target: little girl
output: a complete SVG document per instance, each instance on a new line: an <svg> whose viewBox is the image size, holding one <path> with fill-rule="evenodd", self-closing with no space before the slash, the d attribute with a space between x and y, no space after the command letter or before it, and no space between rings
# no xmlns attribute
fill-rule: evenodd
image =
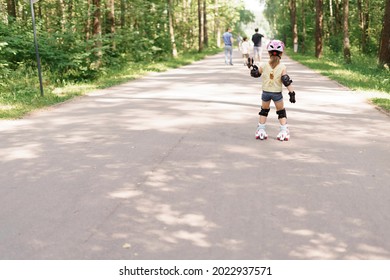
<svg viewBox="0 0 390 280"><path fill-rule="evenodd" d="M248 59L248 67L252 68L250 73L252 77L258 78L258 77L262 76L262 102L258 126L255 135L257 139L263 140L268 138L266 131L266 122L270 107L271 99L276 107L276 111L280 125L280 131L277 136L277 139L281 141L287 141L291 138L287 124L287 117L284 105L282 91L282 85L286 86L289 91L289 100L291 103L295 103L295 93L291 85L292 81L287 74L286 67L283 63L280 62L284 49L284 43L278 40L271 40L267 46L267 50L269 54L270 58L268 62L264 62L258 67L253 64L253 59Z"/></svg>
<svg viewBox="0 0 390 280"><path fill-rule="evenodd" d="M244 66L247 66L248 59L249 57L249 51L250 47L247 36L243 37L243 41L240 46L240 50L242 54L244 61Z"/></svg>

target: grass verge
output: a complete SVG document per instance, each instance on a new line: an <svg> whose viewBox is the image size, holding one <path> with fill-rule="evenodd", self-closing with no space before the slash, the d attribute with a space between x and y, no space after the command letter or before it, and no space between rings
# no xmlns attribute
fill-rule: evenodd
<svg viewBox="0 0 390 280"><path fill-rule="evenodd" d="M371 101L376 105L384 110L388 113L390 113L390 99L382 98L373 98Z"/></svg>
<svg viewBox="0 0 390 280"><path fill-rule="evenodd" d="M343 58L334 54L327 54L322 58L318 59L312 54L302 55L302 54L287 53L291 58L312 69L349 88L354 91L373 92L382 93L386 98L375 98L371 99L372 103L389 113L390 113L390 73L389 69L383 68L382 69L377 66L377 61L375 57L365 56L361 55L352 57L352 64L345 64Z"/></svg>
<svg viewBox="0 0 390 280"><path fill-rule="evenodd" d="M8 92L0 92L0 119L16 119L21 118L27 114L37 110L58 104L71 99L77 96L80 96L97 89L103 89L129 81L143 76L150 72L162 72L174 68L190 64L195 61L200 60L209 55L219 53L221 49L207 49L201 53L197 52L187 53L175 58L164 61L149 63L138 62L140 63L129 62L126 66L119 69L109 69L106 73L95 80L87 83L69 84L61 87L57 87L46 82L44 85L44 96L40 96L37 74L32 70L28 73L15 73L8 81Z"/></svg>

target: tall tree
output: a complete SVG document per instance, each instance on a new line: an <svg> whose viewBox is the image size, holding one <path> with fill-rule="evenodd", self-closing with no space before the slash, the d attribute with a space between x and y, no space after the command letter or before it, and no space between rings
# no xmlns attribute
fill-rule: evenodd
<svg viewBox="0 0 390 280"><path fill-rule="evenodd" d="M65 25L66 21L65 14L65 7L64 0L57 0L57 17L59 21L59 25L62 32L66 31L65 30Z"/></svg>
<svg viewBox="0 0 390 280"><path fill-rule="evenodd" d="M203 14L202 4L202 0L198 0L198 28L199 32L198 37L198 42L199 46L198 49L200 53L203 50L204 46L204 36L203 31L204 33L203 22L203 18L202 14Z"/></svg>
<svg viewBox="0 0 390 280"><path fill-rule="evenodd" d="M214 15L215 23L215 31L214 33L216 38L217 46L217 47L221 47L221 28L220 24L219 7L219 0L215 0L215 5L214 3L215 9Z"/></svg>
<svg viewBox="0 0 390 280"><path fill-rule="evenodd" d="M126 0L120 0L120 24L121 28L124 28L125 27L126 17Z"/></svg>
<svg viewBox="0 0 390 280"><path fill-rule="evenodd" d="M298 34L297 17L296 4L296 0L290 0L290 4L291 22L292 30L293 42L294 52L297 52L298 50Z"/></svg>
<svg viewBox="0 0 390 280"><path fill-rule="evenodd" d="M189 41L188 26L187 22L189 15L189 5L190 7L188 0L182 0L182 12L181 19L182 23L185 23L182 29L183 29L184 32L182 34L183 43L182 44L184 49L188 49L190 44Z"/></svg>
<svg viewBox="0 0 390 280"><path fill-rule="evenodd" d="M344 59L347 64L351 63L351 53L350 48L349 29L349 0L344 0L343 5L343 43Z"/></svg>
<svg viewBox="0 0 390 280"><path fill-rule="evenodd" d="M302 26L302 41L301 45L302 53L305 53L306 51L306 19L305 15L306 1L304 0L302 0L301 6L301 10Z"/></svg>
<svg viewBox="0 0 390 280"><path fill-rule="evenodd" d="M93 35L94 39L95 55L97 59L95 66L96 68L100 68L102 56L102 37L101 12L101 0L93 0L93 10L94 8L93 15Z"/></svg>
<svg viewBox="0 0 390 280"><path fill-rule="evenodd" d="M116 48L115 38L114 37L116 32L115 17L115 5L114 0L108 0L107 5L107 24L108 22L107 30L110 35L111 41L111 46L114 51Z"/></svg>
<svg viewBox="0 0 390 280"><path fill-rule="evenodd" d="M335 33L335 24L333 8L333 0L329 0L329 17L330 29L329 27L330 33L334 35Z"/></svg>
<svg viewBox="0 0 390 280"><path fill-rule="evenodd" d="M369 18L368 8L369 6L369 0L358 0L357 3L359 16L359 20L360 24L359 24L361 31L361 41L360 39L361 45L361 49L363 53L367 53L368 45L367 47L368 42L368 38Z"/></svg>
<svg viewBox="0 0 390 280"><path fill-rule="evenodd" d="M390 68L390 0L386 1L385 11L383 19L383 28L381 34L380 45L379 58L379 62L381 66L386 65Z"/></svg>
<svg viewBox="0 0 390 280"><path fill-rule="evenodd" d="M173 20L173 9L174 11L172 0L168 0L168 9L169 27L170 39L171 43L172 55L173 57L177 57L178 56L176 44L175 40L175 36Z"/></svg>
<svg viewBox="0 0 390 280"><path fill-rule="evenodd" d="M16 9L16 5L15 0L7 0L7 7L8 19L11 23L17 16Z"/></svg>
<svg viewBox="0 0 390 280"><path fill-rule="evenodd" d="M204 44L207 48L209 44L208 32L207 21L207 0L203 0L203 26Z"/></svg>
<svg viewBox="0 0 390 280"><path fill-rule="evenodd" d="M323 36L322 38L323 30L323 0L316 0L316 19L315 38L315 55L318 59L322 56L323 50Z"/></svg>
<svg viewBox="0 0 390 280"><path fill-rule="evenodd" d="M87 0L87 4L86 2L87 7L86 8L87 12L85 24L85 37L86 41L89 41L91 37L91 1L93 0Z"/></svg>

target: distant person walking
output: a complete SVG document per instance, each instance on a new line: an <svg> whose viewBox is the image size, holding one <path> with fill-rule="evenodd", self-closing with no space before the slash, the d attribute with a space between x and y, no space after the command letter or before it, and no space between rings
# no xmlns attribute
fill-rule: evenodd
<svg viewBox="0 0 390 280"><path fill-rule="evenodd" d="M255 135L256 139L262 140L267 139L268 136L266 132L266 123L270 107L271 99L276 107L276 111L280 125L280 131L277 137L278 140L283 141L288 141L290 138L290 134L287 123L287 116L283 101L282 86L283 84L289 91L289 100L292 104L296 102L295 95L292 84L292 81L287 73L287 67L280 61L284 51L284 43L278 40L273 40L267 45L267 50L270 58L268 62L262 62L258 68L257 65L253 65L253 61L249 59L248 67L252 68L250 75L255 78L262 76L262 102L258 126Z"/></svg>
<svg viewBox="0 0 390 280"><path fill-rule="evenodd" d="M232 57L233 53L233 37L231 31L232 31L231 28L227 28L226 32L222 35L225 46L224 51L225 49L225 64L229 65L227 64L233 65Z"/></svg>
<svg viewBox="0 0 390 280"><path fill-rule="evenodd" d="M255 62L259 62L261 61L262 45L262 38L265 36L258 32L259 30L257 27L255 30L255 34L253 34L252 39L252 41L254 45L253 49L254 51L254 58Z"/></svg>
<svg viewBox="0 0 390 280"><path fill-rule="evenodd" d="M243 40L240 45L240 50L242 54L244 61L244 66L247 66L249 56L250 46L249 41L248 43L248 39L245 35L243 38Z"/></svg>

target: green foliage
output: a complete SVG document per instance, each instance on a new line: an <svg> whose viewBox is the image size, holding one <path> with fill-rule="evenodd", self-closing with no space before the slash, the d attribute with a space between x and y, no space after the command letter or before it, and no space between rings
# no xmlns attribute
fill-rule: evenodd
<svg viewBox="0 0 390 280"><path fill-rule="evenodd" d="M97 78L92 81L85 81L81 83L70 83L72 82L63 83L61 87L54 87L45 83L45 94L42 98L40 95L38 78L35 69L31 68L18 69L12 73L13 78L11 83L8 83L6 88L0 88L0 119L13 119L22 117L26 114L37 109L60 103L93 90L105 88L125 82L142 76L149 72L159 72L189 64L194 61L199 60L210 54L214 54L221 51L217 48L210 48L201 53L197 51L187 53L182 55L178 59L171 58L155 63L133 62L129 61L116 67L109 68Z"/></svg>
<svg viewBox="0 0 390 280"><path fill-rule="evenodd" d="M35 57L32 29L31 32L27 30L26 26L16 23L10 26L3 24L5 23L0 22L0 37L2 42L6 43L6 48L0 52L0 59L8 61L7 62L8 67L12 69L16 69L20 63L26 64L31 62Z"/></svg>
<svg viewBox="0 0 390 280"><path fill-rule="evenodd" d="M252 22L255 18L254 14L250 11L244 9L239 11L240 17L240 23L246 24Z"/></svg>
<svg viewBox="0 0 390 280"><path fill-rule="evenodd" d="M334 54L328 50L322 59L316 59L312 53L305 55L290 53L290 56L294 59L309 67L317 70L321 73L329 77L354 90L375 91L390 93L390 75L389 70L379 68L377 65L377 58L369 55L353 54L352 64L345 64L342 55L338 54Z"/></svg>
<svg viewBox="0 0 390 280"><path fill-rule="evenodd" d="M335 34L335 35L330 37L328 43L329 41L329 48L332 52L337 53L342 53L343 49L343 38L341 34Z"/></svg>
<svg viewBox="0 0 390 280"><path fill-rule="evenodd" d="M242 28L244 26L254 21L255 19L255 15L250 11L243 9L239 11L239 16L240 20L235 24L234 31L235 34L240 34L244 36L247 36Z"/></svg>
<svg viewBox="0 0 390 280"><path fill-rule="evenodd" d="M334 52L328 50L322 59L318 59L314 57L313 52L306 55L290 53L289 55L294 59L326 76L353 90L372 92L381 92L389 94L389 99L376 99L372 101L386 110L389 110L390 94L390 70L383 68L379 68L377 65L377 58L373 56L357 54L353 55L352 64L345 64L342 55L332 53Z"/></svg>
<svg viewBox="0 0 390 280"><path fill-rule="evenodd" d="M55 73L52 82L56 82L66 80L71 80L75 81L79 80L90 79L96 77L96 70L90 67L94 60L93 49L88 48L88 43L81 40L71 32L51 34L40 31L40 25L37 28L38 33L39 51L43 67L49 71ZM23 69L24 66L36 67L36 56L32 28L31 30L17 23L11 26L7 26L0 22L0 34L7 45L7 49L1 52L0 59L7 61L7 65L10 69L15 70L19 68Z"/></svg>
<svg viewBox="0 0 390 280"><path fill-rule="evenodd" d="M10 70L8 66L9 65L6 59L5 53L9 52L9 51L7 47L8 44L5 42L0 42L0 88L3 86L5 86L5 81L7 81L10 73Z"/></svg>
<svg viewBox="0 0 390 280"><path fill-rule="evenodd" d="M357 1L350 1L349 10L349 34L351 46L359 49L362 53L374 55L378 55L380 37L383 24L383 20L385 1L381 0L370 0L366 6L367 1L362 1L362 12L366 15L368 22L365 45L363 45L363 35L361 19L359 13ZM343 12L342 1L324 1L323 10L323 45L331 50L335 53L343 53L343 48L342 11ZM272 28L274 36L285 41L286 45L292 47L292 36L289 7L290 0L266 0L266 9L264 13ZM299 41L299 45L305 44L305 50L314 50L316 13L315 4L316 1L302 0L296 1L297 7L297 20Z"/></svg>
<svg viewBox="0 0 390 280"><path fill-rule="evenodd" d="M95 21L96 1L73 0L69 1L46 0L34 3L37 35L42 69L45 97L40 97L35 48L29 1L15 1L17 16L12 21L8 20L7 9L0 9L0 111L11 116L17 116L46 104L54 104L64 99L71 98L72 94L80 94L77 90L58 95L58 88L69 88L69 86L99 84L95 87L103 87L130 79L147 71L160 71L166 67L186 63L182 60L189 53L191 57L196 55L192 52L198 50L198 24L197 1L173 2L172 10L176 45L180 58L171 61L173 48L171 41L168 16L168 0L126 0L114 2L115 26L111 25L109 14L110 8L106 1L100 0L100 26ZM228 25L235 26L238 21L251 21L251 14L243 10L242 5L238 7L230 1L219 3L217 14L214 1L208 0L206 6L208 22L209 50L213 51L213 44L217 42L215 27L216 23L223 29Z"/></svg>
<svg viewBox="0 0 390 280"><path fill-rule="evenodd" d="M372 101L373 103L381 108L387 112L390 113L390 99L380 98L376 98L372 99Z"/></svg>

